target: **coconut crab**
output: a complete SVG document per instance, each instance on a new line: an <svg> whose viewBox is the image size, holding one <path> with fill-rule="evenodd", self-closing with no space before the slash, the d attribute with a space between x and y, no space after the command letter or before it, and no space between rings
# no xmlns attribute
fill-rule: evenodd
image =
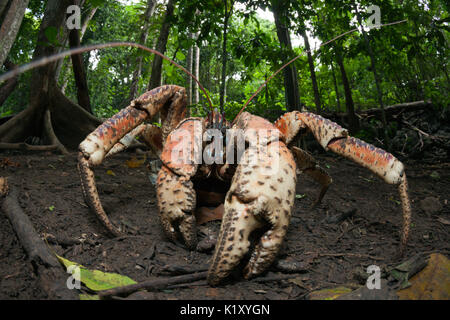
<svg viewBox="0 0 450 320"><path fill-rule="evenodd" d="M317 201L321 200L332 180L325 170L318 166L312 156L294 145L296 138L307 133L312 133L322 147L348 158L369 169L388 183L399 186L404 219L401 243L404 249L407 241L411 214L407 190L407 182L403 164L391 154L355 138L349 136L347 131L334 122L312 113L295 111L284 114L274 123L247 112L241 112L231 124L225 120L224 114L214 110L206 118L186 117L187 96L184 88L173 85L166 85L146 92L117 114L103 123L79 145L78 167L81 178L83 194L87 203L107 229L116 236L121 232L111 223L102 207L96 188L92 168L102 162L104 158L125 149L136 136L140 136L146 144L158 154L162 163L156 182L157 196L161 225L168 238L175 241L179 236L189 249L195 249L197 242L195 215L197 183L207 180L209 185L221 185L227 190L224 203L225 210L217 243L208 274L208 282L212 285L218 284L239 264L250 248L249 234L263 226L266 230L255 247L243 272L244 278L256 276L266 270L276 257L287 231L294 201L297 178L297 169L310 176L323 186ZM240 129L246 144L237 164L232 161L214 162L210 164L194 161L198 153L212 156L216 159L225 159L225 154L234 151L233 146L220 154L214 147L215 143L231 142L236 140L223 135L204 141L200 137L209 136L209 128L223 133L227 129ZM160 112L162 123L161 128L145 122ZM277 170L266 171L276 166Z"/></svg>
<svg viewBox="0 0 450 320"><path fill-rule="evenodd" d="M295 61L300 55L287 63L271 76L247 102L232 123L227 122L222 111L211 110L207 118L187 118L185 88L173 85L167 85L146 92L117 114L103 123L79 145L78 166L83 194L87 203L107 229L115 236L121 233L109 220L101 204L94 180L93 167L99 164L107 157L126 149L137 135L160 157L163 164L157 179L157 195L161 224L168 238L174 240L179 236L189 249L194 249L197 241L195 215L197 181L203 181L210 185L217 185L227 192L224 202L225 211L218 240L208 274L208 282L213 285L219 284L239 263L250 249L249 236L254 229L265 228L244 269L244 277L249 278L260 274L274 261L286 234L294 201L298 169L321 184L322 189L316 202L320 202L332 180L325 170L318 166L312 156L295 146L294 141L303 134L312 133L322 147L352 160L369 169L388 183L398 185L403 211L403 225L401 237L401 249L405 248L408 239L411 211L407 191L407 182L403 164L392 155L360 140L349 136L347 131L335 123L311 113L295 111L287 113L273 123L262 118L243 111L251 100L269 80L289 64ZM237 164L228 160L223 163L202 164L194 162L196 141L211 128L223 133L228 129L239 129L244 132L244 149ZM127 46L136 47L161 56L193 77L207 97L206 92L196 78L180 66L158 52L138 44L118 42L77 48L38 60L0 77L0 81L72 54L110 47ZM227 139L223 136L201 143L198 151L223 158L234 148L224 153L216 153L215 143ZM184 136L192 138L180 144L188 151L183 153L183 161L173 161L174 151L179 144L177 137ZM159 112L162 122L161 128L148 123ZM277 163L277 170L267 172ZM321 45L330 43L347 32ZM260 136L259 131L272 133ZM252 163L252 159L257 159L257 163Z"/></svg>

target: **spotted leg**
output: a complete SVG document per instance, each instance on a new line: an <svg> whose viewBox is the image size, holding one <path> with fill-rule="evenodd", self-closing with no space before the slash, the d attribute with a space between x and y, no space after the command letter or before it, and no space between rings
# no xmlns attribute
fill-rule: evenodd
<svg viewBox="0 0 450 320"><path fill-rule="evenodd" d="M152 118L160 111L164 111L162 141L164 141L164 136L168 135L170 127L175 127L180 120L183 119L186 113L186 96L185 89L181 87L168 85L156 88L147 92L138 98L132 101L130 105L103 123L82 142L79 147L78 166L83 194L86 202L91 209L110 233L117 236L122 233L111 222L108 217L101 204L96 186L92 167L101 163L115 145L117 149L113 153L119 151L122 147L120 141L131 131L131 135L145 132L146 127L142 126L144 121ZM136 128L138 128L136 132L132 132Z"/></svg>
<svg viewBox="0 0 450 320"><path fill-rule="evenodd" d="M315 159L311 155L305 151L294 146L290 148L290 149L295 159L297 165L297 169L303 173L309 176L314 180L322 186L321 190L318 197L313 204L312 207L316 207L319 203L320 204L329 187L332 182L332 179L326 171L316 163Z"/></svg>
<svg viewBox="0 0 450 320"><path fill-rule="evenodd" d="M291 153L283 142L277 141L260 148L248 148L243 154L226 197L224 217L212 262L208 274L208 282L214 286L227 277L243 258L250 248L249 236L254 230L264 227L268 228L256 245L244 270L244 277L248 279L261 273L273 262L280 248L287 230L290 219L292 207L294 203L296 179L296 165Z"/></svg>
<svg viewBox="0 0 450 320"><path fill-rule="evenodd" d="M330 150L347 158L367 168L384 180L386 183L397 185L402 203L403 219L403 223L401 235L401 253L406 248L411 220L411 209L407 189L407 181L403 164L391 154L370 144L353 137L348 136L348 131L337 124L320 116L310 113L303 113L295 111L286 114L279 118L275 124L285 138L287 144L291 141L299 134L307 132L311 132L322 147L326 150Z"/></svg>
<svg viewBox="0 0 450 320"><path fill-rule="evenodd" d="M179 123L179 124L168 136L165 145L161 154L162 167L157 178L157 196L159 211L159 216L163 229L170 240L176 241L179 235L189 249L195 249L197 244L196 227L196 222L194 212L196 205L196 195L191 178L196 174L198 167L198 161L196 162L195 156L201 153L201 138L204 128L201 118L187 118Z"/></svg>

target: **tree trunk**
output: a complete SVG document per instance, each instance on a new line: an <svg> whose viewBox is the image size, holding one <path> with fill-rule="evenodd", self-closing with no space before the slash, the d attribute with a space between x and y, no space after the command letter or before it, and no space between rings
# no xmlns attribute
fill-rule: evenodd
<svg viewBox="0 0 450 320"><path fill-rule="evenodd" d="M198 79L199 79L199 75L200 57L200 47L196 44L194 47L194 76ZM199 90L197 82L193 81L193 103L198 105L199 101ZM199 33L196 34L196 39L198 39Z"/></svg>
<svg viewBox="0 0 450 320"><path fill-rule="evenodd" d="M148 0L146 10L144 14L144 20L140 37L139 43L145 46L147 41L150 24L150 19L153 15L156 7L157 1L155 0ZM136 60L136 64L137 66L133 73L132 82L131 81L129 101L130 102L138 96L139 92L139 80L142 74L143 56L139 55Z"/></svg>
<svg viewBox="0 0 450 320"><path fill-rule="evenodd" d="M312 54L311 54L309 41L306 33L306 29L303 29L302 34L301 34L304 40L305 44L305 48L307 51L308 62L310 71L312 84L314 95L314 99L317 113L319 114L322 112L321 107L320 97L316 76Z"/></svg>
<svg viewBox="0 0 450 320"><path fill-rule="evenodd" d="M335 75L334 64L332 60L330 64L331 65L332 75L335 91L336 95L337 111L337 112L341 112L340 97L339 91L337 83L337 80Z"/></svg>
<svg viewBox="0 0 450 320"><path fill-rule="evenodd" d="M284 75L285 95L287 107L289 111L297 110L301 109L299 88L298 83L296 67L293 63L283 69ZM277 35L281 46L288 50L292 53L292 46L288 27L285 25L288 23L287 19L288 19L285 6L280 0L271 0L271 9L274 15L275 23L277 31ZM283 54L283 60L287 60L287 56Z"/></svg>
<svg viewBox="0 0 450 320"><path fill-rule="evenodd" d="M0 26L2 22L3 21L2 17L5 10L8 4L8 0L4 0L0 2Z"/></svg>
<svg viewBox="0 0 450 320"><path fill-rule="evenodd" d="M87 85L86 73L82 54L71 55L74 74L76 84L77 88L77 96L78 104L91 114L92 110L90 102L88 84ZM75 48L80 46L80 37L77 28L69 31L69 42L70 48Z"/></svg>
<svg viewBox="0 0 450 320"><path fill-rule="evenodd" d="M193 104L192 103L192 97L193 81L192 77L188 75L186 75L187 88L188 104L189 105ZM191 73L193 73L193 45L188 48L187 58L186 56L187 62L187 70ZM192 33L189 34L189 39L193 39L193 37L194 37Z"/></svg>
<svg viewBox="0 0 450 320"><path fill-rule="evenodd" d="M1 107L8 97L14 90L18 83L18 77L20 76L15 76L15 77L8 80L3 84L0 87L0 105ZM4 64L5 68L9 71L17 67L14 63L11 62L7 59Z"/></svg>
<svg viewBox="0 0 450 320"><path fill-rule="evenodd" d="M222 113L224 110L224 105L226 101L226 78L227 56L227 34L230 17L231 18L233 10L234 1L232 1L228 12L228 0L223 0L224 4L224 21L223 32L222 55L222 71L221 75L220 96L220 109Z"/></svg>
<svg viewBox="0 0 450 320"><path fill-rule="evenodd" d="M353 133L359 131L359 122L355 112L350 85L347 76L343 61L342 55L340 49L336 48L335 53L336 51L336 60L340 69L344 91L346 103L346 107L348 116L349 124L349 130Z"/></svg>
<svg viewBox="0 0 450 320"><path fill-rule="evenodd" d="M165 17L162 25L158 39L155 50L156 50L164 54L165 53L173 17L174 17L174 6L175 0L169 0L167 6ZM162 57L155 55L153 60L150 81L149 80L148 91L161 85L162 71Z"/></svg>
<svg viewBox="0 0 450 320"><path fill-rule="evenodd" d="M8 10L0 28L0 66L2 66L6 59L19 31L24 15L24 14L30 0L12 0ZM1 1L6 5L6 0Z"/></svg>
<svg viewBox="0 0 450 320"><path fill-rule="evenodd" d="M360 14L357 8L355 6L357 19L361 28L366 48L370 58L372 71L373 71L379 105L381 112L381 117L385 142L385 144L388 150L390 149L390 145L387 126L386 115L384 109L383 96L381 88L381 80L378 75L376 67L375 58L368 36L362 24L362 19Z"/></svg>
<svg viewBox="0 0 450 320"><path fill-rule="evenodd" d="M34 70L31 77L30 98L28 108L0 126L0 142L23 142L29 137L40 137L45 141L58 145L61 152L66 153L65 147L74 148L92 131L98 126L101 122L82 108L65 97L56 85L56 71L57 63L53 62ZM48 0L38 35L37 44L33 57L34 60L57 53L58 49L51 45L46 44L45 30L51 26L58 29L65 28L66 8L74 2L69 0Z"/></svg>
<svg viewBox="0 0 450 320"><path fill-rule="evenodd" d="M81 43L85 33L87 29L88 24L95 14L97 10L97 8L93 8L86 17L83 23L80 33L79 39L80 43ZM67 87L69 78L69 72L66 72L63 77L61 88L61 90L64 94ZM64 64L66 60L64 59L62 60L61 60L57 70L56 77L56 78L58 82L60 72L63 64Z"/></svg>

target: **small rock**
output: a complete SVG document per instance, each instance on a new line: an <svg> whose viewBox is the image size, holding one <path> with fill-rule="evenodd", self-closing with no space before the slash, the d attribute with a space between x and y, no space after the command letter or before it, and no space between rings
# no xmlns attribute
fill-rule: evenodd
<svg viewBox="0 0 450 320"><path fill-rule="evenodd" d="M425 199L421 200L419 204L421 209L426 213L429 214L434 214L440 212L443 208L443 207L438 198L434 197L426 197Z"/></svg>

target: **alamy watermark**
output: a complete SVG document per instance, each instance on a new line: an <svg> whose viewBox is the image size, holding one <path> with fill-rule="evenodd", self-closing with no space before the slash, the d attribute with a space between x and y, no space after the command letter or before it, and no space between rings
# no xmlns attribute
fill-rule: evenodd
<svg viewBox="0 0 450 320"><path fill-rule="evenodd" d="M72 275L67 278L66 284L67 288L72 290L75 289L80 289L81 287L81 271L79 266L74 265L70 265L67 269L67 273L71 274Z"/></svg>
<svg viewBox="0 0 450 320"><path fill-rule="evenodd" d="M69 15L66 22L66 25L69 30L71 30L75 29L80 30L81 28L81 8L77 5L72 5L67 8L66 13Z"/></svg>
<svg viewBox="0 0 450 320"><path fill-rule="evenodd" d="M366 272L371 275L367 278L366 284L367 288L371 290L376 289L381 289L381 270L379 266L375 265L370 265L369 267L368 265Z"/></svg>

